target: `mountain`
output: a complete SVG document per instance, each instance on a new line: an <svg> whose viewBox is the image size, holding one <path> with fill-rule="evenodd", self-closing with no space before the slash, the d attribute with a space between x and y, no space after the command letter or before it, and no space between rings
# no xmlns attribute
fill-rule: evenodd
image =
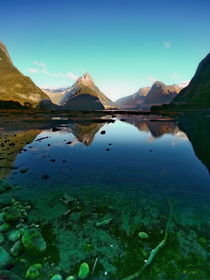
<svg viewBox="0 0 210 280"><path fill-rule="evenodd" d="M166 104L170 103L176 95L180 92L180 90L182 89L175 85L165 85L164 83L157 81L156 81L152 86L150 90L146 96L143 103L151 105Z"/></svg>
<svg viewBox="0 0 210 280"><path fill-rule="evenodd" d="M183 87L182 85L166 85L162 82L156 81L157 82L153 83L152 87L148 87L142 88L137 92L132 95L118 99L115 103L123 109L148 109L153 105L163 104L167 104L171 102L173 99L180 91Z"/></svg>
<svg viewBox="0 0 210 280"><path fill-rule="evenodd" d="M131 95L118 99L115 103L120 107L124 109L137 109L142 105L144 104L144 99L145 97L148 93L150 89L150 87L145 87L140 89L135 93Z"/></svg>
<svg viewBox="0 0 210 280"><path fill-rule="evenodd" d="M191 107L210 108L210 52L200 63L194 76L187 87L183 89L180 93L172 102L172 104L179 105L187 105Z"/></svg>
<svg viewBox="0 0 210 280"><path fill-rule="evenodd" d="M36 107L44 100L49 100L49 97L36 86L30 78L23 75L13 64L6 47L1 41L0 44L0 101L17 101L22 105L26 104L31 106Z"/></svg>
<svg viewBox="0 0 210 280"><path fill-rule="evenodd" d="M59 105L59 103L61 99L67 90L71 89L69 87L67 88L57 88L53 89L47 88L41 88L44 93L50 98L53 103Z"/></svg>
<svg viewBox="0 0 210 280"><path fill-rule="evenodd" d="M67 89L60 101L60 105L65 109L78 110L94 110L107 109L114 108L114 103L103 94L96 86L91 76L87 73L84 74L84 75L77 79L75 83L71 88Z"/></svg>
<svg viewBox="0 0 210 280"><path fill-rule="evenodd" d="M209 143L210 135L210 119L208 115L197 113L199 114L182 114L179 118L179 126L180 128L187 136L192 145L195 154L198 158L207 168L210 175L210 147Z"/></svg>

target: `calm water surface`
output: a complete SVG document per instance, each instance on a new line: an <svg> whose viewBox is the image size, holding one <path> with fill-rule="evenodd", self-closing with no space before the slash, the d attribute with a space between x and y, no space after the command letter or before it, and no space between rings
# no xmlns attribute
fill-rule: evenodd
<svg viewBox="0 0 210 280"><path fill-rule="evenodd" d="M47 251L45 276L48 280L53 273L60 273L65 277L71 274L76 275L81 262L87 262L92 270L88 279L123 279L141 270L139 279L210 279L210 180L209 171L210 141L209 118L186 117L178 121L137 116L117 116L114 122L106 121L107 116L98 120L89 119L72 122L60 122L46 128L21 130L16 129L10 130L2 125L1 141L8 139L16 144L11 153L9 149L2 153L7 153L7 159L1 159L0 175L14 186L22 186L15 191L16 198L25 201L29 201L32 206L28 222L38 224L51 249ZM171 218L166 244L158 252L149 266L143 269L152 251L163 240L167 222L171 214ZM25 267L17 265L12 269L16 272L24 273ZM144 232L148 235L146 239L139 238L139 232ZM29 258L27 263L35 262Z"/></svg>

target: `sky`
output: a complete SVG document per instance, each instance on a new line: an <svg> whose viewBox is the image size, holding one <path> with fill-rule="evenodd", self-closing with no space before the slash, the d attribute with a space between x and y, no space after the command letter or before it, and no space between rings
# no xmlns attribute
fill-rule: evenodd
<svg viewBox="0 0 210 280"><path fill-rule="evenodd" d="M93 0L0 0L0 40L6 44L13 61L20 71L31 78L38 86L48 88L71 86L79 76L86 72L90 73L98 87L113 101L121 97L135 93L141 87L151 85L154 81L158 80L168 84L180 83L191 79L199 62L210 52L210 0L191 1L185 0L168 1L164 0L108 0L104 1Z"/></svg>

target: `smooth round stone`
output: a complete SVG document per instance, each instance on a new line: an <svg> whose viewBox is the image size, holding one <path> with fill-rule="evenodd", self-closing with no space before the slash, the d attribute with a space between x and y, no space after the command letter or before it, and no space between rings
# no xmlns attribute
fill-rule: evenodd
<svg viewBox="0 0 210 280"><path fill-rule="evenodd" d="M141 239L148 239L149 237L149 235L147 233L143 232L139 232L138 235Z"/></svg>
<svg viewBox="0 0 210 280"><path fill-rule="evenodd" d="M63 280L62 276L60 274L56 274L49 279L51 280Z"/></svg>
<svg viewBox="0 0 210 280"><path fill-rule="evenodd" d="M13 230L15 231L10 231L8 234L8 240L12 242L16 242L20 237L21 235L19 230Z"/></svg>
<svg viewBox="0 0 210 280"><path fill-rule="evenodd" d="M86 279L90 271L89 269L89 265L86 263L82 263L80 266L78 274L78 277L81 279Z"/></svg>
<svg viewBox="0 0 210 280"><path fill-rule="evenodd" d="M69 276L64 280L76 280L76 277L72 275L70 276Z"/></svg>

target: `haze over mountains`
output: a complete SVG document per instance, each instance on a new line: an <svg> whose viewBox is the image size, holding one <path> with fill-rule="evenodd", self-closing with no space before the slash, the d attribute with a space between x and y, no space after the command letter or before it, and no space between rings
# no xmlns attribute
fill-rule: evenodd
<svg viewBox="0 0 210 280"><path fill-rule="evenodd" d="M166 85L159 81L154 82L152 87L148 87L142 88L134 94L119 99L113 103L95 84L92 77L87 73L84 74L70 87L53 90L47 89L42 90L34 84L30 78L25 76L14 66L7 50L4 44L0 42L0 109L6 104L9 106L12 101L17 109L19 104L22 106L29 106L47 109L60 110L99 110L114 109L137 110L148 110L151 106L158 105L163 105L163 108L172 108L169 106L189 106L199 108L210 108L210 53L201 62L193 78L188 86L182 85Z"/></svg>

